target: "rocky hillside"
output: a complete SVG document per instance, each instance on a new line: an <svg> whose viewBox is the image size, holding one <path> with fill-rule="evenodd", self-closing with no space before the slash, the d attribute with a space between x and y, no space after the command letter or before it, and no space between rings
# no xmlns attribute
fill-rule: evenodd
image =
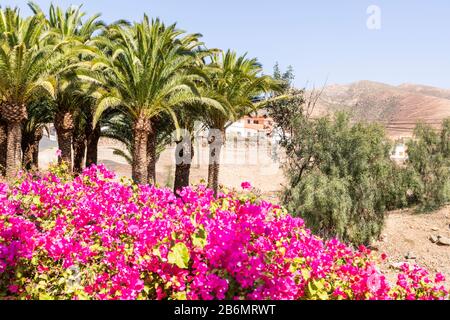
<svg viewBox="0 0 450 320"><path fill-rule="evenodd" d="M443 118L450 117L450 90L420 85L410 84L405 84L398 86L393 86L381 83L366 81L361 81L347 85L331 85L326 87L315 109L315 116L322 115L339 110L349 111L356 120L376 121L385 125L388 133L392 138L411 136L413 128L418 121L424 121L438 128Z"/></svg>

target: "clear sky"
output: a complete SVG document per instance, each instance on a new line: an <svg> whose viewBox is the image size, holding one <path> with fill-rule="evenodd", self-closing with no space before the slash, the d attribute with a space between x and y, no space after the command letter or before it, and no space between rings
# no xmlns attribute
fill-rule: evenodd
<svg viewBox="0 0 450 320"><path fill-rule="evenodd" d="M101 12L104 20L110 22L123 18L131 21L140 19L144 12L153 17L158 16L168 23L177 22L179 27L189 32L201 32L208 47L227 49L231 48L241 53L247 52L251 56L257 57L264 66L267 73L271 73L274 63L278 61L283 69L290 64L295 68L297 86L303 86L307 83L320 86L324 83L347 83L359 80L370 80L396 84L410 82L450 88L450 1L446 0L263 0L229 0L225 1L203 0L65 0L54 0L53 3L64 6L84 3L84 9L90 13ZM375 4L380 10L381 29L368 29L367 22L374 12L367 14L367 8ZM19 6L24 14L30 14L25 0L0 0L2 6L8 5ZM51 1L35 0L45 9Z"/></svg>

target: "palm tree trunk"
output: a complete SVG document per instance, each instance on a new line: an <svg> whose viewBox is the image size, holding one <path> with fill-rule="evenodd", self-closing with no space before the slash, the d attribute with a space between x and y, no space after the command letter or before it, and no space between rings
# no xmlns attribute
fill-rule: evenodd
<svg viewBox="0 0 450 320"><path fill-rule="evenodd" d="M7 129L7 143L6 166L6 175L8 178L12 178L16 176L17 172L21 169L21 149L22 131L22 127L20 122L13 122L8 124Z"/></svg>
<svg viewBox="0 0 450 320"><path fill-rule="evenodd" d="M150 130L150 122L147 118L142 116L135 120L133 127L133 152L132 175L133 180L137 184L146 184L148 180L148 171L147 152L147 148L148 138Z"/></svg>
<svg viewBox="0 0 450 320"><path fill-rule="evenodd" d="M156 184L156 168L157 156L156 147L157 149L156 133L154 129L153 125L150 121L150 130L148 134L147 147L147 159L148 183L152 185Z"/></svg>
<svg viewBox="0 0 450 320"><path fill-rule="evenodd" d="M74 162L74 173L77 174L81 174L83 170L83 166L85 158L86 148L87 143L86 140L84 133L82 134L76 134L73 140Z"/></svg>
<svg viewBox="0 0 450 320"><path fill-rule="evenodd" d="M26 170L30 170L31 169L32 161L32 146L33 144L32 133L25 134L27 133L23 132L22 136L22 140L21 144L23 157L22 160L22 165Z"/></svg>
<svg viewBox="0 0 450 320"><path fill-rule="evenodd" d="M38 163L39 143L42 138L43 134L43 128L41 127L36 129L36 130L32 132L27 134L23 134L22 139L22 147L23 157L22 164L25 169L30 170L38 170Z"/></svg>
<svg viewBox="0 0 450 320"><path fill-rule="evenodd" d="M0 103L0 112L6 126L6 131L7 135L6 140L6 167L5 171L7 178L13 178L20 169L22 164L21 157L22 123L28 116L27 109L25 104L5 103Z"/></svg>
<svg viewBox="0 0 450 320"><path fill-rule="evenodd" d="M94 128L92 128L92 126L88 124L87 126L87 130L86 134L87 140L86 162L86 167L88 167L93 164L97 165L98 159L98 144L100 137L101 133L101 129L99 124Z"/></svg>
<svg viewBox="0 0 450 320"><path fill-rule="evenodd" d="M56 114L55 119L54 125L57 133L58 146L61 151L61 156L59 160L60 165L63 162L67 164L70 172L72 171L72 143L74 127L73 115L68 111L62 110Z"/></svg>
<svg viewBox="0 0 450 320"><path fill-rule="evenodd" d="M41 141L37 141L35 144L34 148L33 146L32 161L32 167L39 169L39 142Z"/></svg>
<svg viewBox="0 0 450 320"><path fill-rule="evenodd" d="M7 127L5 123L0 120L0 176L4 176L5 174L6 164L6 160L7 140Z"/></svg>
<svg viewBox="0 0 450 320"><path fill-rule="evenodd" d="M194 154L193 142L192 137L189 142L183 141L177 143L176 152L176 164L174 184L174 193L176 194L178 190L183 188L189 186L189 182L191 165Z"/></svg>
<svg viewBox="0 0 450 320"><path fill-rule="evenodd" d="M219 182L219 176L220 164L218 163L212 163L214 164L209 164L208 169L208 188L212 189L214 191L214 195L217 196L218 192Z"/></svg>
<svg viewBox="0 0 450 320"><path fill-rule="evenodd" d="M61 156L59 159L59 165L63 162L67 164L68 166L68 170L72 172L72 135L70 131L62 132L57 130L57 136L58 146L61 151Z"/></svg>
<svg viewBox="0 0 450 320"><path fill-rule="evenodd" d="M219 132L221 132L215 136L210 137L208 141L209 145L209 155L208 178L208 187L214 191L214 195L217 196L219 187L219 179L220 163L220 159L221 151L225 135L225 131L222 127Z"/></svg>

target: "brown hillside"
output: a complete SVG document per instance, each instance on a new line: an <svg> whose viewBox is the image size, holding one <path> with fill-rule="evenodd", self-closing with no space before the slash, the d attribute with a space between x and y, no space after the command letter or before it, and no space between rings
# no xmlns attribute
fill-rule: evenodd
<svg viewBox="0 0 450 320"><path fill-rule="evenodd" d="M405 84L398 86L393 86L381 83L369 81L362 81L346 85L331 85L326 87L317 105L315 112L316 116L327 114L339 110L344 110L350 112L353 116L355 120L371 121L380 122L386 126L388 134L393 138L411 136L413 128L418 121L423 121L432 125L437 128L443 119L450 116L450 90L436 88L427 86L410 84Z"/></svg>

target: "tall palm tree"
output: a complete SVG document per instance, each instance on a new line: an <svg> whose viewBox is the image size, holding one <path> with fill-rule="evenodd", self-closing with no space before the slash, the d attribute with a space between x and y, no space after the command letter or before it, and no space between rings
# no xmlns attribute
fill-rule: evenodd
<svg viewBox="0 0 450 320"><path fill-rule="evenodd" d="M121 142L125 149L121 148L113 148L113 153L124 158L131 166L133 162L132 156L133 152L133 129L132 131L133 124L132 119L127 113L120 110L111 110L106 112L102 118L98 127L101 127L101 137L112 139ZM159 118L155 123L157 135L156 140L156 155L158 159L159 156L172 141L171 136L172 133L175 129L169 115L166 115Z"/></svg>
<svg viewBox="0 0 450 320"><path fill-rule="evenodd" d="M205 109L203 120L210 130L209 147L208 187L214 190L215 194L218 192L219 180L220 158L222 146L225 138L225 130L228 125L255 110L264 106L264 103L258 103L256 98L260 97L263 94L273 90L280 90L279 83L271 77L262 75L262 68L256 59L247 59L246 55L238 56L235 52L229 51L215 55L207 69L209 79L201 89L201 94L206 97L217 100L223 105L222 109L209 108Z"/></svg>
<svg viewBox="0 0 450 320"><path fill-rule="evenodd" d="M7 123L6 172L7 176L14 176L21 166L21 151L22 123L28 116L26 107L37 95L46 94L54 95L54 87L48 79L49 75L56 73L61 66L64 59L60 53L60 46L47 45L44 41L47 35L43 32L44 26L41 18L36 15L25 19L21 18L17 9L6 8L0 11L0 113L3 120Z"/></svg>
<svg viewBox="0 0 450 320"><path fill-rule="evenodd" d="M198 67L205 75L207 80L197 83L198 90L203 97L215 102L214 104L206 103L203 101L193 104L186 104L176 112L177 118L181 128L183 128L182 132L176 132L175 143L176 141L175 154L175 160L176 162L173 189L175 194L184 187L189 186L191 163L194 156L194 147L195 131L204 129L204 127L201 122L207 110L211 108L210 112L228 114L230 110L226 110L226 105L215 99L218 95L212 95L208 97L209 92L205 88L211 87L212 83L208 81L208 70L211 71L211 67L206 65L206 60L221 52L220 50L215 49L205 50L206 55L196 63Z"/></svg>
<svg viewBox="0 0 450 320"><path fill-rule="evenodd" d="M85 128L87 124L87 118L84 110L79 110L75 113L74 118L75 127L74 129L72 142L73 156L73 171L75 174L79 174L82 172L85 160L85 156L87 145L87 141L86 132Z"/></svg>
<svg viewBox="0 0 450 320"><path fill-rule="evenodd" d="M202 118L209 106L197 104L192 106L186 106L177 111L178 122L183 129L180 133L176 135L175 141L176 145L175 150L175 159L176 163L175 168L174 184L173 189L175 194L184 187L189 186L191 165L194 154L194 146L195 132L202 129L204 127L201 123ZM225 112L225 110L216 108L216 112Z"/></svg>
<svg viewBox="0 0 450 320"><path fill-rule="evenodd" d="M72 6L64 10L51 4L48 14L44 20L45 21L46 29L50 34L48 41L53 44L68 43L65 47L66 51L73 50L74 46L81 47L84 45L90 45L99 31L103 29L105 25L100 19L99 13L88 18L84 21L86 14L81 10L81 6ZM74 116L79 110L83 99L82 81L74 76L73 70L70 70L66 73L62 74L54 79L56 86L54 118L54 125L57 133L59 149L61 150L61 154L60 161L66 162L71 169L72 163L72 148L74 131L79 125L74 123ZM71 65L76 66L77 62L82 62L85 57L83 54L73 55L66 65ZM44 13L38 5L33 2L29 2L29 6L36 15L45 17Z"/></svg>
<svg viewBox="0 0 450 320"><path fill-rule="evenodd" d="M94 164L97 164L98 158L98 143L100 139L101 135L101 128L99 125L95 125L94 118L95 106L91 106L91 107L88 113L86 113L85 135L86 139L86 157L85 166L88 167Z"/></svg>
<svg viewBox="0 0 450 320"><path fill-rule="evenodd" d="M61 155L58 160L67 164L70 171L72 168L72 143L75 126L74 119L74 114L82 104L84 98L84 94L82 84L73 74L71 75L66 74L54 79L55 83L55 96L52 113L54 118L53 120L57 135L58 146L61 151Z"/></svg>
<svg viewBox="0 0 450 320"><path fill-rule="evenodd" d="M73 171L78 174L82 172L84 165L89 166L92 164L97 163L97 147L100 136L100 127L93 128L93 112L95 105L95 97L99 94L97 85L87 85L87 83L83 83L81 94L77 97L78 104L73 113L74 124L74 128L72 140L73 158ZM91 149L95 147L95 151Z"/></svg>
<svg viewBox="0 0 450 320"><path fill-rule="evenodd" d="M103 84L109 91L99 100L96 115L96 120L107 109L113 107L121 107L131 117L133 125L133 155L132 176L136 183L155 183L156 145L157 130L156 123L161 114L171 115L176 123L174 109L184 104L198 101L209 102L199 96L196 87L196 81L202 81L202 77L193 65L193 61L198 57L196 49L201 45L198 34L186 35L174 25L167 26L158 19L152 21L145 15L142 22L127 26L116 25L111 27L108 35L102 39L104 50L98 53L92 61L93 68L89 73L93 80Z"/></svg>

